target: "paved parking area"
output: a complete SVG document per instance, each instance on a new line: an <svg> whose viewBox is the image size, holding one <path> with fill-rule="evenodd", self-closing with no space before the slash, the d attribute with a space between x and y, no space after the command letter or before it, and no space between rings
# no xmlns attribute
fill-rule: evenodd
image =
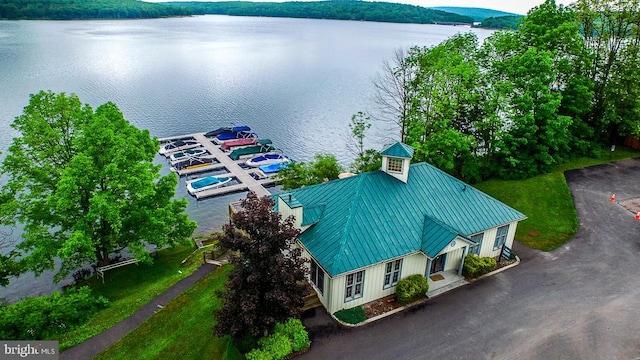
<svg viewBox="0 0 640 360"><path fill-rule="evenodd" d="M640 159L631 159L565 173L579 213L580 228L574 239L552 252L538 252L517 243L514 247L523 262L517 267L433 298L423 305L360 328L342 329L326 321L311 321L310 333L313 341L311 350L297 358L306 359L541 359L549 360L566 359L640 359L640 221L634 219L635 212L619 204L640 197ZM608 200L616 192L616 203Z"/></svg>

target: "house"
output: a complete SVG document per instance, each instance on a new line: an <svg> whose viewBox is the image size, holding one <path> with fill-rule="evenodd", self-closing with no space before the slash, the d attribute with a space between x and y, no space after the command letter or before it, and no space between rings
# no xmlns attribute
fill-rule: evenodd
<svg viewBox="0 0 640 360"><path fill-rule="evenodd" d="M427 163L409 164L414 152L411 146L398 142L382 149L382 170L375 171L293 190L277 195L276 210L284 216L295 216L296 226L302 231L298 239L304 256L310 260L310 281L322 303L330 313L360 305L395 293L395 286L400 279L415 274L431 275L436 273L451 272L461 275L463 259L469 253L490 257L498 257L503 246L511 247L518 222L526 217L517 211Z"/></svg>

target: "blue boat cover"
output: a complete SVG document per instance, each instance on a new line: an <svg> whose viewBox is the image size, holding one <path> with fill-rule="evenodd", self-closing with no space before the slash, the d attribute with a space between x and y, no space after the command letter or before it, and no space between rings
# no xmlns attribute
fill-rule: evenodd
<svg viewBox="0 0 640 360"><path fill-rule="evenodd" d="M279 172L278 171L283 167L287 166L287 163L273 163L275 164L264 165L259 167L260 170L266 174Z"/></svg>
<svg viewBox="0 0 640 360"><path fill-rule="evenodd" d="M197 189L215 184L223 181L227 179L225 178L218 178L211 176L209 176L202 179L193 182L191 185L194 189Z"/></svg>

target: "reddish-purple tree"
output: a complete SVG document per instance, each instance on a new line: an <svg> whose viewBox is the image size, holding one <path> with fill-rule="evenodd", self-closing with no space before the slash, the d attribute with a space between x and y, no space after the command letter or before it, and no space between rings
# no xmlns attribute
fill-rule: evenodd
<svg viewBox="0 0 640 360"><path fill-rule="evenodd" d="M233 214L231 223L223 226L223 233L219 239L222 246L238 253L232 256L231 261L234 267L230 274L226 287L226 291L218 294L224 301L223 307L214 314L218 321L215 330L217 336L230 334L237 340L242 340L249 336L258 338L270 332L277 322L284 322L290 318L300 316L307 289L305 282L306 269L300 248L294 247L295 241L300 231L294 227L293 216L283 220L281 215L273 210L274 200L268 197L258 198L255 193L249 192L246 198L241 201L243 210Z"/></svg>

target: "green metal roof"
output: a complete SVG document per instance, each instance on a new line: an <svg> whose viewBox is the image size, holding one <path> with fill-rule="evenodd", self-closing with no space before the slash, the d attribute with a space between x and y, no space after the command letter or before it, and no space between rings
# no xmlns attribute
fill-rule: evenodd
<svg viewBox="0 0 640 360"><path fill-rule="evenodd" d="M438 220L430 217L425 217L422 238L422 245L421 250L430 257L433 258L445 247L454 240L459 237L470 243L474 244L476 243L458 233L457 231Z"/></svg>
<svg viewBox="0 0 640 360"><path fill-rule="evenodd" d="M298 237L304 246L328 273L333 276L418 251L423 251L432 257L446 247L448 243L458 235L463 237L525 218L521 213L440 170L426 163L411 165L407 184L403 183L381 171L372 172L289 191L286 196L291 194L304 208L303 224L314 224Z"/></svg>
<svg viewBox="0 0 640 360"><path fill-rule="evenodd" d="M382 155L404 158L412 158L414 153L414 149L410 146L400 142L398 142L385 146L380 153Z"/></svg>

